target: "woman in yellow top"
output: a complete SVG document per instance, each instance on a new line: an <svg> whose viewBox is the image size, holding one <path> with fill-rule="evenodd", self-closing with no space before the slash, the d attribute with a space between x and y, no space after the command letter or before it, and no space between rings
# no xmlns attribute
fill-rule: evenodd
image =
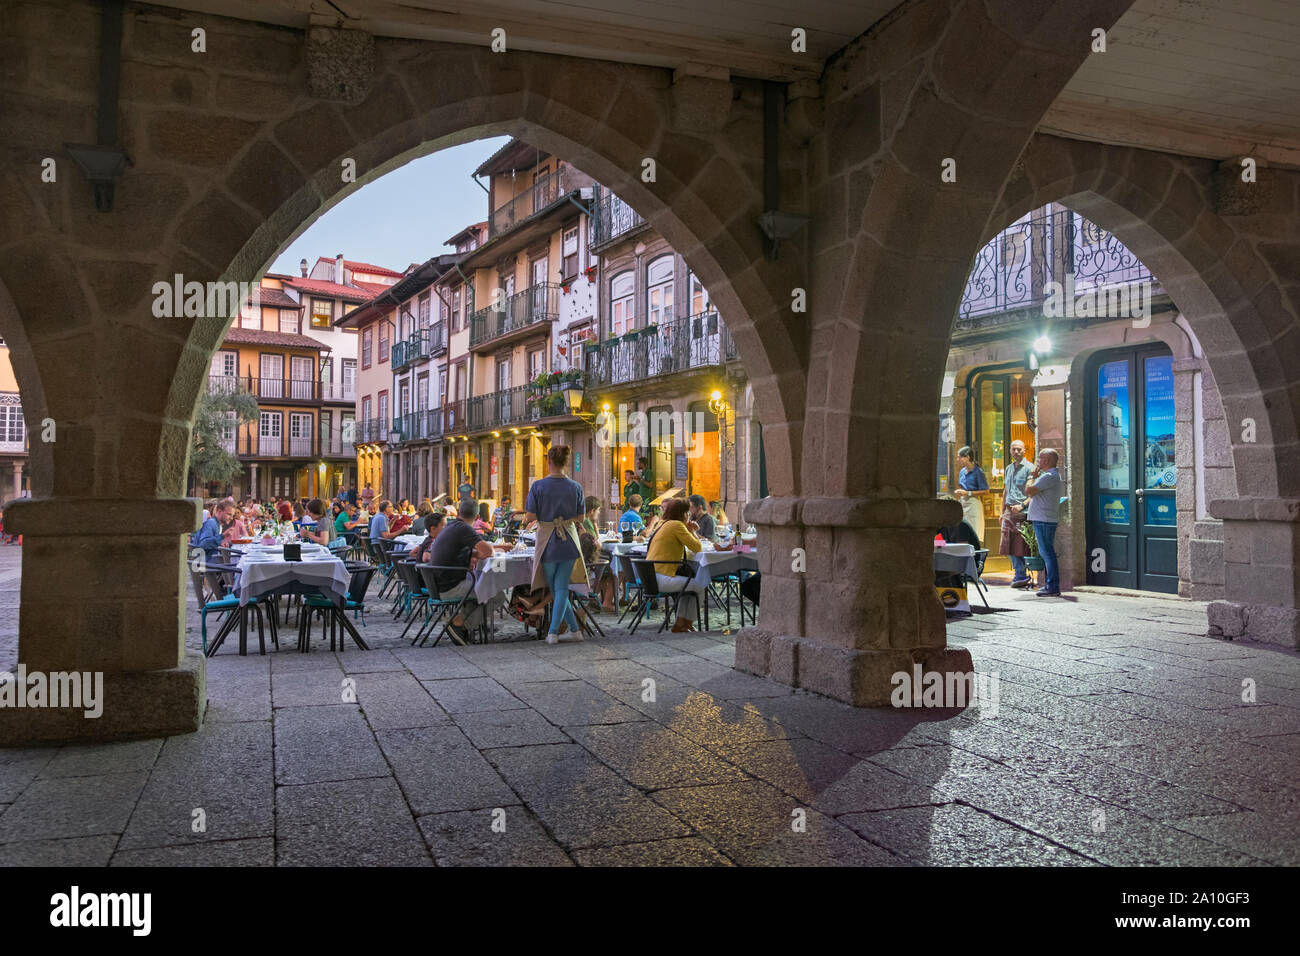
<svg viewBox="0 0 1300 956"><path fill-rule="evenodd" d="M678 617L672 628L673 633L694 630L694 622L698 621L700 604L705 592L694 580L675 575L676 568L686 556L701 551L701 542L694 532L699 528L695 522L687 520L688 504L684 498L673 498L663 504L660 524L648 543L647 560L654 562L659 592L668 593L686 592L677 606Z"/></svg>

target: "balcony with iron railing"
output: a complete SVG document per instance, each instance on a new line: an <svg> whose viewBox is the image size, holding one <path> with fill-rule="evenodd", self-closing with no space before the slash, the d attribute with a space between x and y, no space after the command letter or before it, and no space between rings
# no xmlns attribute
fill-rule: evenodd
<svg viewBox="0 0 1300 956"><path fill-rule="evenodd" d="M561 166L558 170L540 178L523 192L503 204L493 211L489 219L489 240L515 228L577 188L576 179L572 170L566 166Z"/></svg>
<svg viewBox="0 0 1300 956"><path fill-rule="evenodd" d="M321 382L321 389L322 400L326 402L341 403L354 403L356 398L356 390L354 381L346 382Z"/></svg>
<svg viewBox="0 0 1300 956"><path fill-rule="evenodd" d="M475 311L470 316L470 347L474 348L503 340L512 335L528 329L540 322L549 322L558 317L560 310L561 285L544 281L502 300L499 304Z"/></svg>
<svg viewBox="0 0 1300 956"><path fill-rule="evenodd" d="M606 190L600 190L594 203L589 221L588 246L594 249L612 241L646 224L646 220L642 217L630 206L616 195Z"/></svg>
<svg viewBox="0 0 1300 956"><path fill-rule="evenodd" d="M955 320L957 332L992 329L1025 320L1027 313L1041 314L1050 297L1094 294L1102 300L1128 301L1143 283L1148 284L1146 302L1156 291L1156 279L1136 255L1111 234L1071 210L1059 208L1030 215L1002 231L976 255ZM1101 322L1118 316L1107 314L1094 317Z"/></svg>
<svg viewBox="0 0 1300 956"><path fill-rule="evenodd" d="M321 397L321 385L318 381L275 377L276 378L245 376L213 375L209 378L209 392L215 394L243 391L253 395L261 401L280 402L319 402Z"/></svg>
<svg viewBox="0 0 1300 956"><path fill-rule="evenodd" d="M717 312L711 310L686 318L673 320L630 332L622 337L586 345L584 360L587 384L591 387L605 387L720 366L737 357L734 342Z"/></svg>
<svg viewBox="0 0 1300 956"><path fill-rule="evenodd" d="M398 435L398 440L404 442L437 440L443 436L443 408L415 411L393 419L392 431Z"/></svg>
<svg viewBox="0 0 1300 956"><path fill-rule="evenodd" d="M408 356L408 342L405 340L397 340L392 345L390 352L391 370L396 372L402 369L408 364L410 360Z"/></svg>
<svg viewBox="0 0 1300 956"><path fill-rule="evenodd" d="M380 419L369 419L367 420L358 420L355 425L354 440L355 444L368 444L388 441L387 423Z"/></svg>
<svg viewBox="0 0 1300 956"><path fill-rule="evenodd" d="M347 458L355 455L355 439L356 431L355 424L346 420L341 426L331 429L328 435L321 435L321 441L320 456L331 458Z"/></svg>
<svg viewBox="0 0 1300 956"><path fill-rule="evenodd" d="M234 442L237 455L242 458L313 458L317 456L315 436L305 436L293 437L282 435L263 435L254 430L241 434ZM230 451L230 439L225 439L222 444Z"/></svg>

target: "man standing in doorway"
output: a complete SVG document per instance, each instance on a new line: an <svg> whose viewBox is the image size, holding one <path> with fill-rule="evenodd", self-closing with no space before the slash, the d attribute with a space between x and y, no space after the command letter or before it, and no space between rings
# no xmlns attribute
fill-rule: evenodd
<svg viewBox="0 0 1300 956"><path fill-rule="evenodd" d="M1000 548L1001 553L1010 557L1014 573L1011 586L1018 589L1030 587L1033 581L1028 574L1025 559L1028 555L1028 546L1019 531L1020 526L1027 518L1025 511L1029 500L1024 487L1034 466L1024 457L1024 442L1015 439L1010 446L1012 460L1007 466L1004 473L1004 506L1002 510L1000 524L1001 531Z"/></svg>
<svg viewBox="0 0 1300 956"><path fill-rule="evenodd" d="M1036 591L1036 596L1060 596L1058 559L1054 547L1054 540L1059 520L1061 481L1058 469L1059 457L1055 449L1045 448L1038 453L1037 465L1026 484L1026 493L1030 499L1028 516L1034 530L1039 552L1045 567L1045 586Z"/></svg>

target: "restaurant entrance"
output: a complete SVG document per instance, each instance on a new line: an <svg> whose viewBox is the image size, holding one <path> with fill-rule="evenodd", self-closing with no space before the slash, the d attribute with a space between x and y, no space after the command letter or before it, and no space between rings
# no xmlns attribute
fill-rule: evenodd
<svg viewBox="0 0 1300 956"><path fill-rule="evenodd" d="M991 493L983 498L985 537L982 545L990 550L990 557L999 555L999 532L1005 469L1011 459L1010 444L1018 440L1024 444L1026 459L1032 462L1036 456L1033 390L1031 386L1033 375L1022 364L981 369L971 376L968 394L966 431L977 462L984 470Z"/></svg>
<svg viewBox="0 0 1300 956"><path fill-rule="evenodd" d="M1087 470L1088 583L1176 594L1178 585L1174 385L1172 356L1166 346L1158 346L1102 352L1089 363Z"/></svg>

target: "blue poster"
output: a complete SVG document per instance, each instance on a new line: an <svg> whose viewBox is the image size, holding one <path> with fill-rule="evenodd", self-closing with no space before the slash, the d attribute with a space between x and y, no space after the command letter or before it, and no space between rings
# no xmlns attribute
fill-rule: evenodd
<svg viewBox="0 0 1300 956"><path fill-rule="evenodd" d="M1114 495L1102 494L1099 499L1100 507L1100 512L1103 522L1114 525L1129 525L1130 521L1127 495Z"/></svg>
<svg viewBox="0 0 1300 956"><path fill-rule="evenodd" d="M1174 435L1175 430L1174 387L1171 356L1146 358L1144 365L1144 390L1145 410L1144 433L1145 440L1144 459L1144 487L1149 488L1173 488L1176 484L1175 452Z"/></svg>

